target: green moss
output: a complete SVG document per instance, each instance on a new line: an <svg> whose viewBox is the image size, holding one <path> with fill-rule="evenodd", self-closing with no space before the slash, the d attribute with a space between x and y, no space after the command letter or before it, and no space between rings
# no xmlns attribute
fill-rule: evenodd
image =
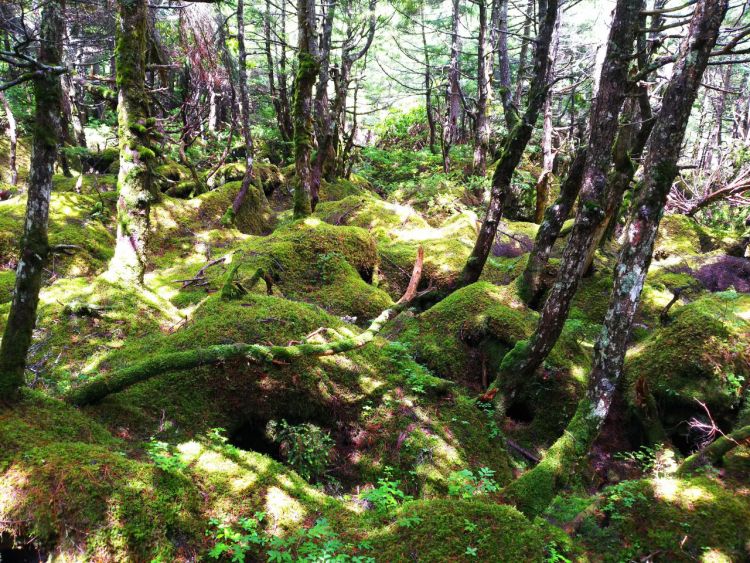
<svg viewBox="0 0 750 563"><path fill-rule="evenodd" d="M750 299L739 294L727 292L705 296L673 313L671 324L654 332L649 339L630 353L626 366L628 395L631 405L642 404L644 390L653 395L660 407L659 411L665 428L677 427L692 414L702 414L702 408L695 400L703 401L717 420L732 420L740 401L741 381L750 377L747 360L746 336L749 326L744 316L750 305Z"/></svg>
<svg viewBox="0 0 750 563"><path fill-rule="evenodd" d="M74 245L78 247L71 255L58 255L51 266L58 275L89 275L102 271L113 252L114 238L110 227L107 223L112 212L113 202L111 198L100 199L94 196L65 192L52 194L50 204L49 241L51 245ZM18 242L22 234L26 203L26 196L19 196L0 203L0 254L7 263L18 259Z"/></svg>
<svg viewBox="0 0 750 563"><path fill-rule="evenodd" d="M665 478L623 482L603 492L605 513L609 515L607 526L591 517L583 525L579 536L586 548L604 561L637 560L655 553L664 561L695 561L711 552L723 556L726 561L746 560L749 555L747 540L750 535L750 503L747 496L726 488L719 482L706 478L679 479Z"/></svg>
<svg viewBox="0 0 750 563"><path fill-rule="evenodd" d="M97 194L101 192L113 192L116 188L117 178L113 175L86 174L82 176L66 177L62 175L55 175L53 178L53 193L68 192L74 192L84 194Z"/></svg>
<svg viewBox="0 0 750 563"><path fill-rule="evenodd" d="M665 215L661 220L654 250L655 259L660 260L672 256L682 257L700 254L702 250L698 226L690 217L676 215Z"/></svg>
<svg viewBox="0 0 750 563"><path fill-rule="evenodd" d="M408 503L400 510L394 523L387 527L373 532L368 539L373 545L377 560L388 561L491 561L545 561L545 547L548 541L547 533L543 526L529 521L512 507L472 500L436 500ZM403 524L410 519L419 519L410 525Z"/></svg>
<svg viewBox="0 0 750 563"><path fill-rule="evenodd" d="M0 304L4 303L8 303L12 300L12 296L15 285L15 271L11 270L7 270L3 271L0 271Z"/></svg>

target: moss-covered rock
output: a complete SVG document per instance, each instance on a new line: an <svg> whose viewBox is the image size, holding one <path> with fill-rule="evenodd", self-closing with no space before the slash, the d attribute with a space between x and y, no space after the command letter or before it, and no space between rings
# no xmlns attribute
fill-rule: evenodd
<svg viewBox="0 0 750 563"><path fill-rule="evenodd" d="M550 534L541 523L532 523L512 507L474 500L435 500L407 503L399 512L395 523L370 535L377 561L417 561L424 562L447 561L520 561L537 562L548 561L545 550L550 539Z"/></svg>
<svg viewBox="0 0 750 563"><path fill-rule="evenodd" d="M75 245L70 254L57 254L50 264L49 269L58 275L78 276L95 274L102 271L113 253L114 241L110 220L114 204L112 198L100 198L96 196L65 192L52 194L50 204L49 237L50 245ZM19 196L0 202L0 270L16 263L19 250L18 246L23 230L26 202L26 196Z"/></svg>
<svg viewBox="0 0 750 563"><path fill-rule="evenodd" d="M743 383L750 375L750 349L747 342L747 335L750 330L746 315L750 309L750 298L734 293L727 292L705 296L675 312L669 325L656 331L644 342L630 353L626 365L628 397L629 403L636 408L645 407L651 395L655 398L662 424L680 444L690 445L697 437L689 435L687 423L692 417L705 418L705 412L699 401L705 404L715 419L722 424L729 424L737 415Z"/></svg>
<svg viewBox="0 0 750 563"><path fill-rule="evenodd" d="M659 561L743 561L750 558L750 500L746 492L728 489L718 482L704 477L685 479L664 477L637 481L624 481L604 491L601 508L604 518L598 517L595 513L584 520L580 528L579 538L596 560L609 561L637 560L646 557Z"/></svg>
<svg viewBox="0 0 750 563"><path fill-rule="evenodd" d="M661 260L673 256L696 255L702 253L701 241L697 224L688 216L674 214L664 216L660 223L654 250L654 259Z"/></svg>

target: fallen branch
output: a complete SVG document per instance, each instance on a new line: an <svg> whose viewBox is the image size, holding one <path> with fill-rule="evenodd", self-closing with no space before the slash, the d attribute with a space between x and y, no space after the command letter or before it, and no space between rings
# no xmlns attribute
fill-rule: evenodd
<svg viewBox="0 0 750 563"><path fill-rule="evenodd" d="M99 377L72 390L63 396L66 401L77 406L81 406L98 402L107 396L166 372L183 370L242 358L250 362L280 364L304 357L330 356L360 348L373 340L386 323L407 307L409 302L400 300L394 306L383 311L370 325L367 330L355 336L343 338L326 343L305 343L283 346L238 343L212 346L177 352L164 353L127 367L115 371L108 375ZM239 262L228 274L223 292L230 293L236 272L239 267ZM254 278L263 279L263 274L260 269ZM420 270L415 262L415 275ZM411 279L409 286L417 284Z"/></svg>
<svg viewBox="0 0 750 563"><path fill-rule="evenodd" d="M424 253L423 247L420 245L417 251L417 255L407 289L397 303L403 303L411 301L416 296L419 283L420 283L423 269Z"/></svg>

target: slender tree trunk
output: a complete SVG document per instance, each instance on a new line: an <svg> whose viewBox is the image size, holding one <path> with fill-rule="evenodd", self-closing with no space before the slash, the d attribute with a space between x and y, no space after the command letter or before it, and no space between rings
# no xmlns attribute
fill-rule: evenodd
<svg viewBox="0 0 750 563"><path fill-rule="evenodd" d="M547 95L548 88L549 54L552 36L558 11L558 0L539 0L539 12L542 17L539 33L536 39L536 49L534 57L534 75L532 79L527 108L522 118L518 119L506 140L492 180L492 186L489 206L480 230L476 243L456 284L457 289L478 281L488 257L494 240L504 204L508 197L513 174L530 139L541 108Z"/></svg>
<svg viewBox="0 0 750 563"><path fill-rule="evenodd" d="M514 127L518 109L513 107L513 98L511 90L511 76L510 61L508 51L508 0L494 0L493 8L497 13L497 33L494 48L498 54L497 79L499 85L498 89L504 112L504 118L509 131Z"/></svg>
<svg viewBox="0 0 750 563"><path fill-rule="evenodd" d="M269 87L269 92L276 116L277 123L282 140L287 144L291 139L290 131L286 129L286 122L283 114L283 110L280 97L276 87L275 65L271 43L271 4L270 0L266 0L265 4L264 27L264 47L266 59Z"/></svg>
<svg viewBox="0 0 750 563"><path fill-rule="evenodd" d="M10 174L9 183L14 186L18 184L17 157L17 123L9 103L3 92L0 92L0 101L2 102L8 125L6 131L9 141L9 170Z"/></svg>
<svg viewBox="0 0 750 563"><path fill-rule="evenodd" d="M484 176L486 172L487 162L487 154L489 150L490 132L490 118L492 63L493 58L491 36L488 26L487 0L479 0L479 24L477 84L478 94L476 112L476 127L475 146L473 164L473 171L475 175Z"/></svg>
<svg viewBox="0 0 750 563"><path fill-rule="evenodd" d="M519 295L532 308L536 310L539 306L543 295L547 288L544 282L546 269L554 244L558 237L565 221L568 217L578 196L583 179L583 175L586 158L586 150L582 147L578 151L571 165L566 178L561 185L560 194L556 201L546 209L525 268L519 283Z"/></svg>
<svg viewBox="0 0 750 563"><path fill-rule="evenodd" d="M237 36L238 46L238 68L242 131L245 151L245 172L240 190L235 197L231 207L223 219L224 224L231 224L243 205L254 179L254 147L250 124L250 105L247 81L247 56L245 44L244 0L237 0L237 20L238 32ZM261 199L265 199L263 189L259 190Z"/></svg>
<svg viewBox="0 0 750 563"><path fill-rule="evenodd" d="M294 135L295 165L297 178L294 200L294 218L301 218L310 215L313 208L312 195L312 173L311 158L313 138L312 93L317 78L319 67L316 32L315 0L298 0L297 5L298 27L298 66L295 89L293 113L294 117Z"/></svg>
<svg viewBox="0 0 750 563"><path fill-rule="evenodd" d="M35 122L24 231L20 247L20 257L16 271L15 290L0 349L0 402L13 401L23 385L27 353L32 339L44 265L50 252L48 240L48 220L53 171L60 140L62 91L59 75L46 74L34 79L33 84L35 99ZM64 28L64 3L58 0L51 0L43 5L40 27L39 62L51 66L59 66L62 62L62 48Z"/></svg>
<svg viewBox="0 0 750 563"><path fill-rule="evenodd" d="M319 190L326 163L330 167L335 161L335 153L331 154L332 143L330 137L332 122L331 110L329 106L328 88L330 75L331 46L336 6L336 0L327 0L324 21L319 43L319 55L318 59L320 63L315 95L314 110L314 116L315 134L318 145L312 169L311 196L311 205L313 212L319 199Z"/></svg>
<svg viewBox="0 0 750 563"><path fill-rule="evenodd" d="M637 30L642 1L618 0L609 36L608 46L597 93L590 116L590 130L579 205L574 226L565 249L557 278L544 305L536 330L528 341L521 341L504 357L497 379L512 392L515 386L527 382L544 361L559 337L583 271L587 250L597 226L603 221L607 199L607 177L612 157L612 148L618 129L620 111L624 101L629 63Z"/></svg>
<svg viewBox="0 0 750 563"><path fill-rule="evenodd" d="M550 91L545 100L543 115L542 150L543 159L542 166L542 171L537 181L535 190L536 194L536 201L534 217L534 222L541 223L544 217L544 212L549 202L553 168L554 162L553 137L552 92ZM550 69L551 79L554 79L555 62L557 58L561 20L559 16L555 29L550 56L552 61Z"/></svg>
<svg viewBox="0 0 750 563"><path fill-rule="evenodd" d="M513 104L516 108L520 108L523 91L524 78L527 70L526 64L528 56L528 52L531 41L531 25L534 18L534 0L528 0L526 11L526 18L523 31L522 45L519 57L519 64L516 77L516 88L513 100Z"/></svg>
<svg viewBox="0 0 750 563"><path fill-rule="evenodd" d="M627 232L627 242L622 247L615 272L614 284L604 325L595 346L594 361L586 394L564 434L550 449L542 462L510 485L504 492L506 497L528 516L536 516L543 511L574 469L576 464L589 450L607 416L622 374L628 338L645 279L652 257L654 243L665 203L678 169L677 164L685 131L700 83L727 9L727 0L696 3L687 37L683 42L674 72L663 98L662 108L652 133L644 166L644 182L632 211Z"/></svg>
<svg viewBox="0 0 750 563"><path fill-rule="evenodd" d="M424 5L420 3L420 13L421 17L420 21L422 44L424 59L425 110L429 129L429 143L431 154L436 154L436 127L432 97L433 95L432 74L429 49L426 37L426 33L424 19Z"/></svg>
<svg viewBox="0 0 750 563"><path fill-rule="evenodd" d="M460 14L459 10L460 4L459 0L453 0L451 39L450 62L446 103L446 114L443 129L443 141L442 145L443 157L443 168L445 173L450 172L450 150L453 143L457 141L458 131L458 121L461 108L459 53L460 48L459 29Z"/></svg>
<svg viewBox="0 0 750 563"><path fill-rule="evenodd" d="M145 75L148 21L148 4L146 0L118 0L117 6L115 59L118 93L118 122L120 157L120 166L118 180L118 223L115 253L110 264L110 273L122 281L142 283L147 263L146 250L149 227L150 206L155 197L152 188L150 164L155 155L151 148L151 130L155 121L150 118L145 83Z"/></svg>

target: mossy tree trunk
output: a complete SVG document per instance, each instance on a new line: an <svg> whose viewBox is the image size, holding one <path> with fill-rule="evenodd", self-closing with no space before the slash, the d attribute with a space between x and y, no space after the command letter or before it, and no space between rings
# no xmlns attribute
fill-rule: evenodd
<svg viewBox="0 0 750 563"><path fill-rule="evenodd" d="M298 29L298 66L294 89L293 115L294 127L294 149L297 180L294 197L294 218L308 217L312 212L314 205L312 198L312 172L311 159L313 140L312 95L313 88L317 79L319 67L316 26L316 6L314 0L298 0L297 5Z"/></svg>
<svg viewBox="0 0 750 563"><path fill-rule="evenodd" d="M519 294L526 304L535 309L540 305L542 297L547 288L545 282L545 272L554 245L565 221L569 215L578 196L582 182L586 155L585 147L580 147L577 152L566 176L560 187L560 194L553 204L546 208L542 222L539 228L523 274L519 279Z"/></svg>
<svg viewBox="0 0 750 563"><path fill-rule="evenodd" d="M323 24L319 42L318 60L320 61L314 103L314 126L317 143L317 149L312 166L311 185L311 207L313 212L319 200L319 191L325 168L335 164L335 153L331 154L332 144L329 138L332 122L332 115L328 93L330 74L331 55L333 27L336 11L336 0L330 0L323 4Z"/></svg>
<svg viewBox="0 0 750 563"><path fill-rule="evenodd" d="M527 107L522 117L514 117L514 125L505 142L493 178L489 206L484 219L475 245L457 281L456 288L460 288L475 282L479 279L495 239L504 204L508 198L513 174L530 139L541 108L546 98L548 89L549 55L553 32L558 13L558 0L539 0L540 25L534 57L534 72L529 94Z"/></svg>
<svg viewBox="0 0 750 563"><path fill-rule="evenodd" d="M155 156L151 144L151 132L154 122L149 116L149 107L145 85L146 57L148 29L148 0L117 0L115 61L118 96L118 127L120 158L118 181L118 221L115 253L110 264L110 272L119 279L126 282L142 283L147 261L146 257L150 207L155 198L151 178L151 162Z"/></svg>
<svg viewBox="0 0 750 563"><path fill-rule="evenodd" d="M644 183L633 206L627 231L627 239L621 250L615 270L614 285L603 327L595 346L594 364L589 377L588 389L565 433L550 449L542 462L506 488L504 495L530 517L542 512L591 446L606 418L616 389L622 376L628 338L652 255L657 232L669 191L678 171L677 166L685 131L710 53L716 42L728 4L727 0L697 3L671 79L663 97L662 108L653 130L644 164ZM723 443L715 449L721 450Z"/></svg>
<svg viewBox="0 0 750 563"><path fill-rule="evenodd" d="M491 36L493 32L488 27L488 11L487 0L479 0L478 4L479 10L479 32L477 56L478 60L477 73L477 86L478 92L476 114L475 146L473 160L473 174L483 177L486 173L487 155L489 150L490 132L490 108L492 92L491 83L493 54Z"/></svg>
<svg viewBox="0 0 750 563"><path fill-rule="evenodd" d="M31 343L35 322L44 265L50 252L48 237L49 206L54 168L61 134L61 124L62 90L59 73L42 73L32 81L35 98L35 120L25 222L16 274L15 290L0 349L0 401L10 401L17 397L18 390L24 383L24 373L27 353ZM61 65L64 24L64 1L52 0L44 4L40 26L39 60L42 64L54 67Z"/></svg>
<svg viewBox="0 0 750 563"><path fill-rule="evenodd" d="M627 82L629 65L637 32L642 1L618 0L609 36L607 49L599 83L599 87L590 116L591 124L583 172L579 206L574 225L564 252L560 268L553 286L545 303L535 331L528 341L521 341L503 359L497 380L512 391L517 384L527 382L551 351L561 332L583 271L588 248L597 227L603 219L607 196L607 178L612 158L612 148L619 126L619 115L625 96L623 85Z"/></svg>

